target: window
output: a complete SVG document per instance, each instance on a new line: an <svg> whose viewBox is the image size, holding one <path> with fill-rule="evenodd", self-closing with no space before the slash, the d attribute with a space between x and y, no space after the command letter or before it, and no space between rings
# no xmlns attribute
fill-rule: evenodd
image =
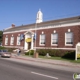
<svg viewBox="0 0 80 80"><path fill-rule="evenodd" d="M45 34L41 34L40 37L40 44L43 44L44 46L45 42Z"/></svg>
<svg viewBox="0 0 80 80"><path fill-rule="evenodd" d="M17 36L17 45L20 45L20 36Z"/></svg>
<svg viewBox="0 0 80 80"><path fill-rule="evenodd" d="M5 45L8 45L8 37L5 37Z"/></svg>
<svg viewBox="0 0 80 80"><path fill-rule="evenodd" d="M73 33L72 32L69 32L65 33L65 44L68 45L66 44L71 45L73 44Z"/></svg>
<svg viewBox="0 0 80 80"><path fill-rule="evenodd" d="M14 43L14 37L12 35L11 39L11 43L9 44L13 45Z"/></svg>
<svg viewBox="0 0 80 80"><path fill-rule="evenodd" d="M57 33L53 33L52 35L51 33L51 45L59 44L58 43L58 34Z"/></svg>

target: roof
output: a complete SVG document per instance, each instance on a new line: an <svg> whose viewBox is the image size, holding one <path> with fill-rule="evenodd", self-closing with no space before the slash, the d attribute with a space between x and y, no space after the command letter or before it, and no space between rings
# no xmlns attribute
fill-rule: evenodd
<svg viewBox="0 0 80 80"><path fill-rule="evenodd" d="M37 27L41 27L39 26L44 27L45 26L55 24L53 25L58 24L62 23L60 24L66 23L75 22L79 20L80 20L80 16L75 16L77 17L73 17L60 19L47 21L39 23L36 23L26 25L16 26L14 28L10 28L6 30L4 30L4 32L8 32L16 30L21 30L24 29L22 30L27 29L35 28L35 25L37 24Z"/></svg>

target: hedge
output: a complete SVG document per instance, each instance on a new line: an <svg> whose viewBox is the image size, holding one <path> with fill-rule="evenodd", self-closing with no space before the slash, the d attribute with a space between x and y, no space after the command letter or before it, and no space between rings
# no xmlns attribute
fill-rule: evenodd
<svg viewBox="0 0 80 80"><path fill-rule="evenodd" d="M25 52L25 55L33 55L34 54L34 50L30 50L27 52Z"/></svg>
<svg viewBox="0 0 80 80"><path fill-rule="evenodd" d="M49 55L53 57L54 56L55 57L59 57L71 59L75 59L75 51L73 50L63 50L51 49L39 49L36 51L40 54L38 55L45 56L46 56L47 53L49 53Z"/></svg>
<svg viewBox="0 0 80 80"><path fill-rule="evenodd" d="M0 45L0 50L6 49L7 50L10 52L14 52L12 51L16 49L17 48L9 48L1 46Z"/></svg>

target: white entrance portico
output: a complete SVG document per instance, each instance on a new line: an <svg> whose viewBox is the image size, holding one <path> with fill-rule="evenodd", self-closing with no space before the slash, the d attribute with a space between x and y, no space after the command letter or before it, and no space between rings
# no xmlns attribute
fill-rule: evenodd
<svg viewBox="0 0 80 80"><path fill-rule="evenodd" d="M25 33L24 32L25 37L24 46L24 50L34 49L33 48L34 41L33 43L34 32L28 31Z"/></svg>

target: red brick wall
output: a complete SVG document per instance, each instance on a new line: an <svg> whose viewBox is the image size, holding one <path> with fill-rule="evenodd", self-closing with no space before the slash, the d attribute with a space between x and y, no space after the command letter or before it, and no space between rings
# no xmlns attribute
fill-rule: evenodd
<svg viewBox="0 0 80 80"><path fill-rule="evenodd" d="M19 33L15 33L3 34L3 46L24 46L24 40L21 41L21 45L17 45L17 38L18 34L24 34L26 32L17 32ZM12 34L14 37L14 44L12 45L10 45L10 41ZM8 45L5 45L5 38L7 34L8 36Z"/></svg>
<svg viewBox="0 0 80 80"><path fill-rule="evenodd" d="M39 40L40 37L39 36L42 32L43 31L45 35L46 33L46 40L45 47L49 47L62 48L70 48L68 47L73 48L74 48L78 41L79 43L80 39L80 27L79 29L80 26L75 26L73 27L66 27L56 28L50 29L38 30L37 33L38 37L37 35L37 47L44 47L39 45L40 38ZM72 30L70 31L73 32L74 42L73 46L65 46L65 32L68 32L68 29ZM55 29L58 34L58 40L59 38L58 42L58 46L51 46L51 34L52 34Z"/></svg>
<svg viewBox="0 0 80 80"><path fill-rule="evenodd" d="M41 30L37 30L37 35L36 46L39 47L48 47L55 48L53 47L58 48L75 48L75 46L79 41L80 43L80 26L75 26L71 27L65 27L55 28L45 29ZM70 31L73 32L74 42L73 41L73 46L65 46L65 32L68 32L68 29L72 30ZM9 41L7 46L10 46L10 38L12 35L13 34L15 38L15 42L13 46L16 46L17 42L17 38L18 34L22 34L26 32L20 32L18 33L4 34L3 35L3 46L5 46L4 41L5 43L5 36L8 35L9 40L8 38ZM51 34L52 34L55 29L58 34L58 40L59 38L58 42L58 46L51 46ZM46 41L45 46L40 46L39 43L40 39L40 35L42 32L43 31L45 35L46 33ZM22 41L20 46L24 46L24 40Z"/></svg>

